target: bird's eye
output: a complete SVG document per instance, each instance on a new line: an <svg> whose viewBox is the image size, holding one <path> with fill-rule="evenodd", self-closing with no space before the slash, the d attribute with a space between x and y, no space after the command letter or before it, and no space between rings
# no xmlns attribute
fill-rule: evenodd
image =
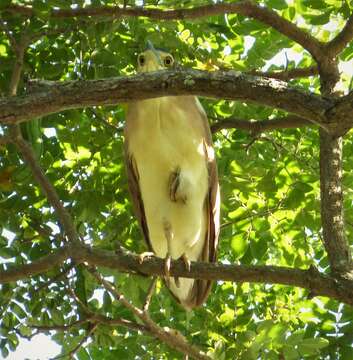
<svg viewBox="0 0 353 360"><path fill-rule="evenodd" d="M139 65L142 66L145 64L145 56L143 55L139 55L138 60Z"/></svg>
<svg viewBox="0 0 353 360"><path fill-rule="evenodd" d="M164 59L164 65L167 66L167 67L172 65L173 63L173 59L172 57L168 55L168 57L167 55Z"/></svg>

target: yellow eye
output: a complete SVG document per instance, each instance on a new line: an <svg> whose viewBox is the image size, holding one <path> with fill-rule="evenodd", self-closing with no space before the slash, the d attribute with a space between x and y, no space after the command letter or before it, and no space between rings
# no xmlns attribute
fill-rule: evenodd
<svg viewBox="0 0 353 360"><path fill-rule="evenodd" d="M140 66L143 66L145 63L145 56L143 55L139 55L138 58L138 62Z"/></svg>
<svg viewBox="0 0 353 360"><path fill-rule="evenodd" d="M167 68L168 67L172 65L174 61L172 57L173 56L167 55L164 59L164 64Z"/></svg>

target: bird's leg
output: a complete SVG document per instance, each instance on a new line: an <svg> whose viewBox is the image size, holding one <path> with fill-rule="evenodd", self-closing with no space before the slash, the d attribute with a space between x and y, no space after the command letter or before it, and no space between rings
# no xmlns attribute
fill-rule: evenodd
<svg viewBox="0 0 353 360"><path fill-rule="evenodd" d="M183 261L184 264L187 271L190 271L191 267L191 261L190 261L185 253L183 253L180 257L179 259ZM179 288L180 286L180 282L178 277L176 275L174 278L176 286Z"/></svg>
<svg viewBox="0 0 353 360"><path fill-rule="evenodd" d="M170 222L166 221L165 219L163 225L165 237L167 241L167 251L165 259L164 267L165 273L165 279L168 285L169 285L170 281L170 277L171 257L171 241L173 237L173 234Z"/></svg>
<svg viewBox="0 0 353 360"><path fill-rule="evenodd" d="M171 201L175 202L180 201L185 204L187 200L187 195L186 197L185 191L183 191L182 179L181 175L181 171L180 167L177 167L176 170L171 173L169 177L169 187L168 185L169 192L169 196L171 200Z"/></svg>

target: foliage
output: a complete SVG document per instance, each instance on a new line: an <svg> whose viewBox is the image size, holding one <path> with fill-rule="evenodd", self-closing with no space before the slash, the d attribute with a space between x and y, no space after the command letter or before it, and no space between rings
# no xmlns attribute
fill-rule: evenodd
<svg viewBox="0 0 353 360"><path fill-rule="evenodd" d="M30 45L24 60L24 75L19 86L19 92L26 92L26 77L53 80L94 79L133 74L137 55L149 38L157 47L169 49L183 66L211 70L226 68L240 70L284 70L314 65L313 60L299 45L264 24L237 14L207 17L191 21L155 21L140 16L104 21L98 18L49 18L51 8L83 7L84 1L33 0L35 16L25 23L22 16L3 12L3 17L16 38L23 31L34 36L44 33ZM240 130L222 130L214 135L222 193L222 228L218 261L248 265L262 264L306 268L313 264L323 271L328 271L328 261L321 240L318 130L312 127L276 130L260 135ZM185 334L190 342L200 346L218 359L352 359L353 314L350 308L327 298L310 299L307 290L279 285L217 282L205 306L188 314L177 305L161 283L152 299L150 315L159 325L173 327ZM120 246L137 253L147 250L132 211L123 162L123 147L124 104L114 106L68 110L22 125L24 136L31 142L45 172L73 217L80 235L87 244L113 251ZM37 331L29 325L62 325L80 321L84 314L67 289L72 288L81 301L91 309L107 316L137 319L100 287L84 267L74 267L68 262L65 266L26 280L0 286L0 349L4 358L15 349L21 336L27 337ZM0 147L0 224L3 231L0 240L1 269L9 264L21 264L36 260L64 244L55 213L13 145ZM88 344L77 352L76 359L182 359L181 355L145 334L119 327L98 326ZM258 2L278 11L281 16L301 26L322 41L331 40L343 26L353 8L352 1L305 1L264 0ZM233 117L245 119L266 119L283 115L280 111L249 103L210 99L201 99L210 119ZM151 279L99 269L106 276L110 276L123 294L141 307ZM5 33L0 33L0 91L4 97L9 85L15 55ZM67 331L47 332L67 353L79 343L87 329L85 324ZM351 196L353 141L348 135L344 144L344 192ZM165 9L175 6L195 7L207 1L151 1L143 3ZM291 80L291 86L319 93L318 77ZM351 200L348 195L345 205L347 224L353 223ZM349 61L353 56L352 42L340 56L340 61ZM116 5L117 1L91 0L93 6ZM343 73L343 88L348 89L350 79ZM286 63L280 60L286 52L292 54ZM140 5L140 1L129 0L128 6ZM348 239L352 238L352 228L347 226ZM17 5L29 2L17 0Z"/></svg>

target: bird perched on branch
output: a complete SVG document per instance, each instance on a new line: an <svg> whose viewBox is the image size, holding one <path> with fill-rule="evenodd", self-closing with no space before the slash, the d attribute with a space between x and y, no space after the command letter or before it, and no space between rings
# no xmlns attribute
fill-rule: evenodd
<svg viewBox="0 0 353 360"><path fill-rule="evenodd" d="M126 120L125 133L125 154L129 185L135 211L145 239L150 250L157 256L165 259L166 284L174 296L184 308L189 309L199 306L207 299L211 286L211 281L182 278L169 278L170 259L182 259L187 267L190 268L190 261L215 262L219 230L219 188L216 163L208 120L199 100L193 96L168 96L136 101L129 104ZM138 72L149 72L172 68L174 64L173 56L167 52L154 48L151 42L148 42L147 49L138 56Z"/></svg>

